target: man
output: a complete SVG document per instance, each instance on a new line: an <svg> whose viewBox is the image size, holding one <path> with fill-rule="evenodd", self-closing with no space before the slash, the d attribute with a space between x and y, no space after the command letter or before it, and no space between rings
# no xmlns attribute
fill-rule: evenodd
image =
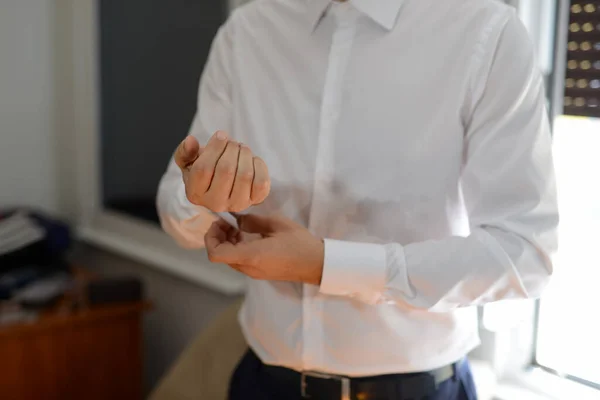
<svg viewBox="0 0 600 400"><path fill-rule="evenodd" d="M553 274L550 256L556 247L557 205L543 83L528 35L513 9L493 0L353 0L344 3L325 0L257 0L237 10L218 33L200 83L198 112L188 137L182 142L159 187L158 205L164 229L187 248L206 247L211 262L228 264L251 278L239 320L251 349L239 365L231 381L230 399L476 399L475 390L465 355L479 344L475 306L503 299L536 298ZM243 212L232 225L214 217L214 213Z"/></svg>

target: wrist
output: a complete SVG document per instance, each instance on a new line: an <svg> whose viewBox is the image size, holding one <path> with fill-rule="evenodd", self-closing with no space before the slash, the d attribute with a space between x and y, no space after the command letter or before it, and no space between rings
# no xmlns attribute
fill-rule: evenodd
<svg viewBox="0 0 600 400"><path fill-rule="evenodd" d="M304 283L320 286L323 274L324 262L324 241L318 238L314 238L311 254L307 278Z"/></svg>

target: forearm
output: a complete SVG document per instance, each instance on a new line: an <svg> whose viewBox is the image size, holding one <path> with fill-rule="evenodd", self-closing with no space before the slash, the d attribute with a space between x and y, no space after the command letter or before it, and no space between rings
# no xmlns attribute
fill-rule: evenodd
<svg viewBox="0 0 600 400"><path fill-rule="evenodd" d="M513 14L498 38L486 40L475 51L481 62L473 74L472 91L477 94L468 104L469 116L465 122L464 157L459 184L470 226L470 235L466 237L449 237L441 240L412 243L362 246L359 265L346 262L353 254L352 244L325 243L325 261L321 292L332 294L357 293L356 297L371 303L390 302L433 311L446 311L459 307L484 304L495 300L538 297L549 280L553 268L550 259L557 247L558 210L550 131L546 109L543 82L527 32L517 15Z"/></svg>
<svg viewBox="0 0 600 400"><path fill-rule="evenodd" d="M539 296L552 274L552 267L548 256L556 248L556 241L551 226L556 218L549 218L550 230L544 235L538 237L538 244L526 239L518 234L491 227L475 228L469 237L452 237L442 240L416 243L405 246L394 243L383 245L367 245L348 242L325 241L325 262L320 291L327 294L351 296L371 304L391 303L438 312L448 311L460 307L479 305L503 299L535 298ZM360 261L349 264L348 260L353 257ZM360 254L355 257L356 248Z"/></svg>

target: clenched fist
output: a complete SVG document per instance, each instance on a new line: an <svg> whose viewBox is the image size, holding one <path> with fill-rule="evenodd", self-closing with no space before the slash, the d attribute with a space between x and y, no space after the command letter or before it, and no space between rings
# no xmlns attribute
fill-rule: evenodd
<svg viewBox="0 0 600 400"><path fill-rule="evenodd" d="M253 155L249 147L229 139L227 133L218 130L203 149L193 136L188 136L179 146L175 154L175 161L182 171L187 197L191 203L205 207L214 212L240 212L252 206L263 202L270 190L270 180L267 167L263 160Z"/></svg>

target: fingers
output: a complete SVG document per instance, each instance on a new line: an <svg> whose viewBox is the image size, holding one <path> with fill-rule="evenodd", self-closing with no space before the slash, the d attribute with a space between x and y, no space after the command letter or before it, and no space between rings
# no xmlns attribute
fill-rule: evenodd
<svg viewBox="0 0 600 400"><path fill-rule="evenodd" d="M205 244L209 260L214 263L219 263L230 264L239 258L239 252L234 244L227 239L231 236L230 229L232 227L220 220L215 222L214 222L205 235Z"/></svg>
<svg viewBox="0 0 600 400"><path fill-rule="evenodd" d="M229 211L234 212L239 212L245 210L251 203L251 194L254 175L254 168L253 155L249 147L245 145L241 145L240 148L235 179L229 202Z"/></svg>
<svg viewBox="0 0 600 400"><path fill-rule="evenodd" d="M207 194L209 201L222 204L223 209L218 211L228 211L229 199L234 183L236 176L240 147L238 143L234 141L230 141L227 145L225 150L216 165L214 175Z"/></svg>
<svg viewBox="0 0 600 400"><path fill-rule="evenodd" d="M228 223L222 220L216 220L211 226L205 235L205 245L210 257L210 254L216 252L219 247L229 244L227 239L233 229Z"/></svg>
<svg viewBox="0 0 600 400"><path fill-rule="evenodd" d="M249 147L227 139L226 132L218 131L209 141L205 148L201 148L195 139L186 139L180 146L177 151L176 161L182 170L188 200L194 204L204 206L215 212L238 212L246 210L250 206L262 203L268 195L270 190L270 181L269 174L266 164L261 158L253 156ZM193 164L189 169L191 159Z"/></svg>
<svg viewBox="0 0 600 400"><path fill-rule="evenodd" d="M188 136L182 141L176 150L174 157L176 163L182 170L187 168L194 163L198 157L200 153L200 146L196 138L192 136Z"/></svg>
<svg viewBox="0 0 600 400"><path fill-rule="evenodd" d="M270 181L269 176L268 169L265 163L262 159L258 157L254 157L253 161L254 169L254 177L252 185L251 196L251 200L252 204L259 204L263 202L266 198L269 193L270 189Z"/></svg>
<svg viewBox="0 0 600 400"><path fill-rule="evenodd" d="M188 198L192 203L200 205L205 205L203 200L211 184L217 163L227 146L227 133L219 131L213 135L192 167L190 171L190 175L186 182L186 193Z"/></svg>
<svg viewBox="0 0 600 400"><path fill-rule="evenodd" d="M227 241L228 241L234 245L235 245L242 241L241 233L240 231L235 229L232 229L228 232L227 237Z"/></svg>
<svg viewBox="0 0 600 400"><path fill-rule="evenodd" d="M216 242L207 232L205 239L205 241L209 260L214 263L219 263L231 265L242 265L251 267L260 265L261 256L265 253L266 249L271 244L263 242L265 240L258 240L250 242L242 242L235 244L228 242L221 242L216 246L211 245Z"/></svg>
<svg viewBox="0 0 600 400"><path fill-rule="evenodd" d="M276 217L268 217L251 214L241 215L237 218L240 231L248 233L260 234L265 236L278 231L285 231L291 227L291 221L284 220Z"/></svg>
<svg viewBox="0 0 600 400"><path fill-rule="evenodd" d="M238 224L240 230L247 233L256 233L264 235L271 233L275 230L271 218L250 214L237 216Z"/></svg>
<svg viewBox="0 0 600 400"><path fill-rule="evenodd" d="M222 131L217 131L209 140L203 152L201 161L199 160L203 166L207 166L210 168L214 168L225 150L227 146L228 142L228 136L226 132Z"/></svg>
<svg viewBox="0 0 600 400"><path fill-rule="evenodd" d="M219 221L215 221L208 230L205 235L205 243L207 247L217 247L221 243L226 240L227 236L227 232L225 227Z"/></svg>

